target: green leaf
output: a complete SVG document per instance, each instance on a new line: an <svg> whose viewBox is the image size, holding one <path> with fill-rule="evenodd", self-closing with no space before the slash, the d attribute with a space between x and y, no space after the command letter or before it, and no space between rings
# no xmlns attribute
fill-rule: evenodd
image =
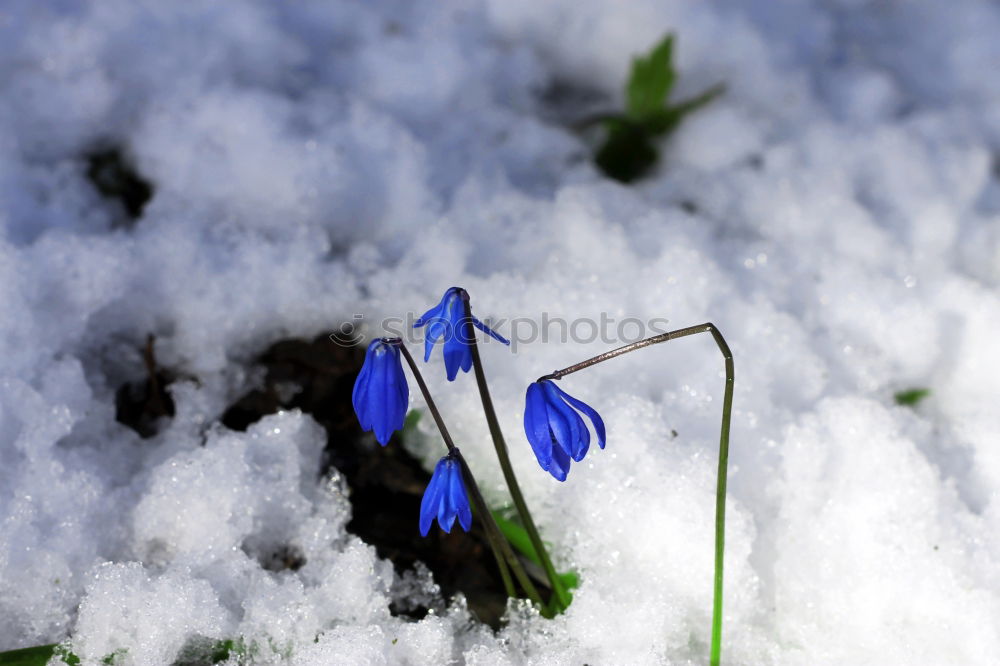
<svg viewBox="0 0 1000 666"><path fill-rule="evenodd" d="M674 131L684 117L706 105L723 93L725 89L724 85L719 84L698 95L682 102L657 111L647 116L643 124L651 135L658 136Z"/></svg>
<svg viewBox="0 0 1000 666"><path fill-rule="evenodd" d="M0 666L45 666L53 656L58 656L67 666L77 666L81 660L65 647L57 643L3 652L0 652ZM204 648L204 654L196 645L192 654L196 653L197 657L193 662L216 664L227 660L234 653L240 655L247 653L242 639L209 642ZM126 649L120 649L102 658L102 663L110 666L120 662L126 653ZM179 663L190 663L183 657L192 655L182 653Z"/></svg>
<svg viewBox="0 0 1000 666"><path fill-rule="evenodd" d="M127 649L121 648L102 658L101 662L107 666L115 666L120 663L127 653Z"/></svg>
<svg viewBox="0 0 1000 666"><path fill-rule="evenodd" d="M233 654L243 656L247 653L243 638L218 640L201 637L189 641L180 652L174 664L178 666L190 666L196 664L217 664L228 660Z"/></svg>
<svg viewBox="0 0 1000 666"><path fill-rule="evenodd" d="M604 113L582 120L577 126L582 130L599 123L605 128L605 135L594 156L595 162L604 174L623 183L630 183L647 175L660 159L656 139L675 130L685 116L709 103L724 91L723 85L717 85L694 97L674 105L668 105L668 99L678 77L673 62L674 35L668 33L647 55L634 57L626 87L626 108L623 114Z"/></svg>
<svg viewBox="0 0 1000 666"><path fill-rule="evenodd" d="M507 519L499 510L492 511L495 520L502 533L516 550L520 551L523 555L536 564L541 566L541 562L526 530L522 527L511 520Z"/></svg>
<svg viewBox="0 0 1000 666"><path fill-rule="evenodd" d="M514 548L535 564L541 567L541 562L527 532L522 526L505 516L501 510L491 511L499 528ZM558 594L553 594L545 608L541 609L544 617L552 617L564 611L572 601L572 594L568 591L579 587L579 575L573 571L563 573L557 573L557 578L566 592L569 602L565 605L560 603Z"/></svg>
<svg viewBox="0 0 1000 666"><path fill-rule="evenodd" d="M662 109L677 77L672 64L673 35L669 34L645 57L637 57L633 59L630 76L626 88L626 110L628 115L635 120L642 120L650 114Z"/></svg>
<svg viewBox="0 0 1000 666"><path fill-rule="evenodd" d="M894 397L895 401L898 405L914 407L931 394L931 390L927 388L914 388L895 393Z"/></svg>
<svg viewBox="0 0 1000 666"><path fill-rule="evenodd" d="M79 665L80 661L78 657L59 644L50 644L14 650L4 652L0 652L0 666L45 666L54 655L60 657L64 663L73 666Z"/></svg>
<svg viewBox="0 0 1000 666"><path fill-rule="evenodd" d="M573 571L562 573L557 575L567 590L579 587L579 575Z"/></svg>
<svg viewBox="0 0 1000 666"><path fill-rule="evenodd" d="M8 651L0 653L0 665L5 666L44 666L54 654L57 646L53 644Z"/></svg>

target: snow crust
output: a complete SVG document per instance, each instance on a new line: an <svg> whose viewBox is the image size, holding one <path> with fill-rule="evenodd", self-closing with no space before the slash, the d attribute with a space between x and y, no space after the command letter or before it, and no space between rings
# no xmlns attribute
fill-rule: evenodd
<svg viewBox="0 0 1000 666"><path fill-rule="evenodd" d="M491 386L524 490L560 566L577 569L583 581L567 614L549 622L514 604L499 635L473 621L460 598L418 623L391 616L387 606L400 591L434 594L427 572L404 583L371 547L345 532L351 505L337 476L316 481L325 434L309 415L279 412L239 434L220 425L221 411L253 384L253 357L281 336L310 337L361 314L367 324L431 307L453 283L469 289L480 318L666 318L672 329L711 320L725 333L736 359L736 389L727 534L725 664L996 664L1000 659L1000 342L1000 78L1000 5L980 1L735 0L343 2L327 3L7 0L0 13L0 650L63 641L88 665L114 653L126 664L169 664L193 643L239 637L257 641L259 664L705 664L711 602L712 519L723 362L708 336L687 337L564 379L561 387L598 409L608 426L608 447L574 466L565 485L538 469L521 430L524 388L533 378L614 346L600 341L483 345ZM594 95L619 105L629 61L671 30L678 36L679 97L724 81L728 91L670 138L656 176L630 188L608 181L590 165L586 144L566 126ZM178 414L148 441L115 421L114 395L123 381L143 376L138 347L155 333L159 360L189 377L170 386ZM493 502L505 497L471 375L448 385L438 362L427 373L454 435ZM123 145L156 192L134 226L87 181L85 153L103 144ZM298 547L306 563L298 571L270 572L260 558L283 543ZM919 385L934 392L914 410L894 405L893 392ZM550 99L555 84L581 92L576 108ZM430 435L423 451L429 468L441 449Z"/></svg>

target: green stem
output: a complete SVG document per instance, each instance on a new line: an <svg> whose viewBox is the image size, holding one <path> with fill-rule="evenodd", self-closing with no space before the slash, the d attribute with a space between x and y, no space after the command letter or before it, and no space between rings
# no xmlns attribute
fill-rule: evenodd
<svg viewBox="0 0 1000 666"><path fill-rule="evenodd" d="M464 477L477 512L481 517L490 547L498 566L507 596L511 598L517 597L508 565L532 601L541 605L542 599L497 525L486 503L467 463L454 443L421 374L417 365L400 338L386 340L386 342L398 346L408 364L449 452L455 454L462 467Z"/></svg>
<svg viewBox="0 0 1000 666"><path fill-rule="evenodd" d="M506 538L501 532L478 487L474 483L471 487L477 511L486 512L489 516L483 520L488 526L488 532L493 534L493 538L497 543L499 549L507 559L519 582L531 601L540 607L544 607L541 596ZM468 478L472 477L470 468L461 453L456 449L457 458L462 466L463 472ZM515 598L515 594L509 592L508 596Z"/></svg>
<svg viewBox="0 0 1000 666"><path fill-rule="evenodd" d="M711 333L724 359L726 384L724 393L716 490L713 604L710 656L710 666L719 666L721 655L722 616L723 596L723 570L725 531L725 501L726 497L729 444L734 383L734 365L731 350L719 330L711 323L680 329L642 340L607 352L539 378L539 380L557 380L567 375L630 352L659 343L699 333Z"/></svg>
<svg viewBox="0 0 1000 666"><path fill-rule="evenodd" d="M503 436L490 395L473 328L470 300L467 291L461 290L464 306L464 334L471 351L474 371L489 430L504 477L515 506L535 550L539 557L554 594L562 607L568 607L571 600L566 590L558 576L529 511L513 470Z"/></svg>
<svg viewBox="0 0 1000 666"><path fill-rule="evenodd" d="M725 504L727 488L727 478L729 443L734 385L734 366L732 354L725 340L716 328L712 325L711 332L724 357L725 362L726 382L724 395L717 478L715 530L715 565L713 603L712 636L710 659L711 666L719 666L721 657L722 610L723 594L723 569L725 530Z"/></svg>

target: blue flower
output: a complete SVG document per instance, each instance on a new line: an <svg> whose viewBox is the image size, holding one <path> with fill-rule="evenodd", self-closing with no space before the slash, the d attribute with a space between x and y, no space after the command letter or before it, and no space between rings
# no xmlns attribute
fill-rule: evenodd
<svg viewBox="0 0 1000 666"><path fill-rule="evenodd" d="M460 524L466 532L471 529L472 515L462 474L462 469L456 450L444 457L438 462L422 499L420 511L420 531L422 536L427 536L433 521L436 517L440 527L444 532L449 533L457 515Z"/></svg>
<svg viewBox="0 0 1000 666"><path fill-rule="evenodd" d="M354 385L352 399L354 408L361 426L366 431L374 430L376 438L381 445L385 446L395 430L402 429L408 405L409 392L401 361L400 350L396 344L392 344L384 339L375 339L368 347L363 365Z"/></svg>
<svg viewBox="0 0 1000 666"><path fill-rule="evenodd" d="M524 415L524 426L527 437L542 469L549 471L558 481L565 481L572 460L580 462L586 454L590 443L590 433L578 411L588 416L597 435L599 446L603 449L607 440L604 422L594 409L564 392L550 380L541 380L530 384L526 393L526 405Z"/></svg>
<svg viewBox="0 0 1000 666"><path fill-rule="evenodd" d="M459 369L467 373L472 366L472 357L470 345L473 341L468 336L465 325L465 311L464 300L467 296L464 290L458 287L451 287L446 291L439 304L429 310L415 322L414 328L427 326L425 341L425 362L429 360L436 342L444 337L443 353L448 381L454 381ZM509 345L509 341L486 326L473 316L471 321L474 326L502 343Z"/></svg>

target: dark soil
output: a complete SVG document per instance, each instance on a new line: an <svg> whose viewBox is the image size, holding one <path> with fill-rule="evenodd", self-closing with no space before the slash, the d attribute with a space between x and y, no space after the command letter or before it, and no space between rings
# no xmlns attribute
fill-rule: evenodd
<svg viewBox="0 0 1000 666"><path fill-rule="evenodd" d="M116 222L116 226L132 226L142 215L143 209L153 195L153 184L139 173L128 157L127 152L123 147L111 145L96 148L85 156L87 167L86 175L88 179L103 197L120 202L127 219L120 222Z"/></svg>
<svg viewBox="0 0 1000 666"><path fill-rule="evenodd" d="M497 629L507 601L487 540L477 520L468 534L456 525L449 536L435 526L426 538L420 536L418 526L420 500L431 475L401 445L398 432L385 448L378 445L371 434L360 431L351 403L353 384L365 356L363 347L341 347L324 334L313 340L286 339L274 343L257 360L267 370L263 388L247 392L224 413L222 423L231 429L242 431L262 417L282 409L297 408L311 415L327 432L323 475L334 466L349 486L353 516L346 529L375 547L379 556L391 560L400 575L420 560L429 568L446 601L460 591L466 598L470 610L479 620ZM151 339L146 349L146 380L125 385L118 392L118 419L146 437L154 433L157 420L174 412L165 388L172 374L156 367ZM292 546L269 558L265 565L271 569L297 569L305 562ZM428 613L428 607L395 606L389 608L395 614L419 619Z"/></svg>
<svg viewBox="0 0 1000 666"><path fill-rule="evenodd" d="M166 388L175 378L172 374L157 365L154 348L155 336L149 335L142 351L145 375L143 380L122 384L116 393L116 420L130 427L145 439L156 434L158 421L164 417L172 417L176 410L172 399Z"/></svg>

